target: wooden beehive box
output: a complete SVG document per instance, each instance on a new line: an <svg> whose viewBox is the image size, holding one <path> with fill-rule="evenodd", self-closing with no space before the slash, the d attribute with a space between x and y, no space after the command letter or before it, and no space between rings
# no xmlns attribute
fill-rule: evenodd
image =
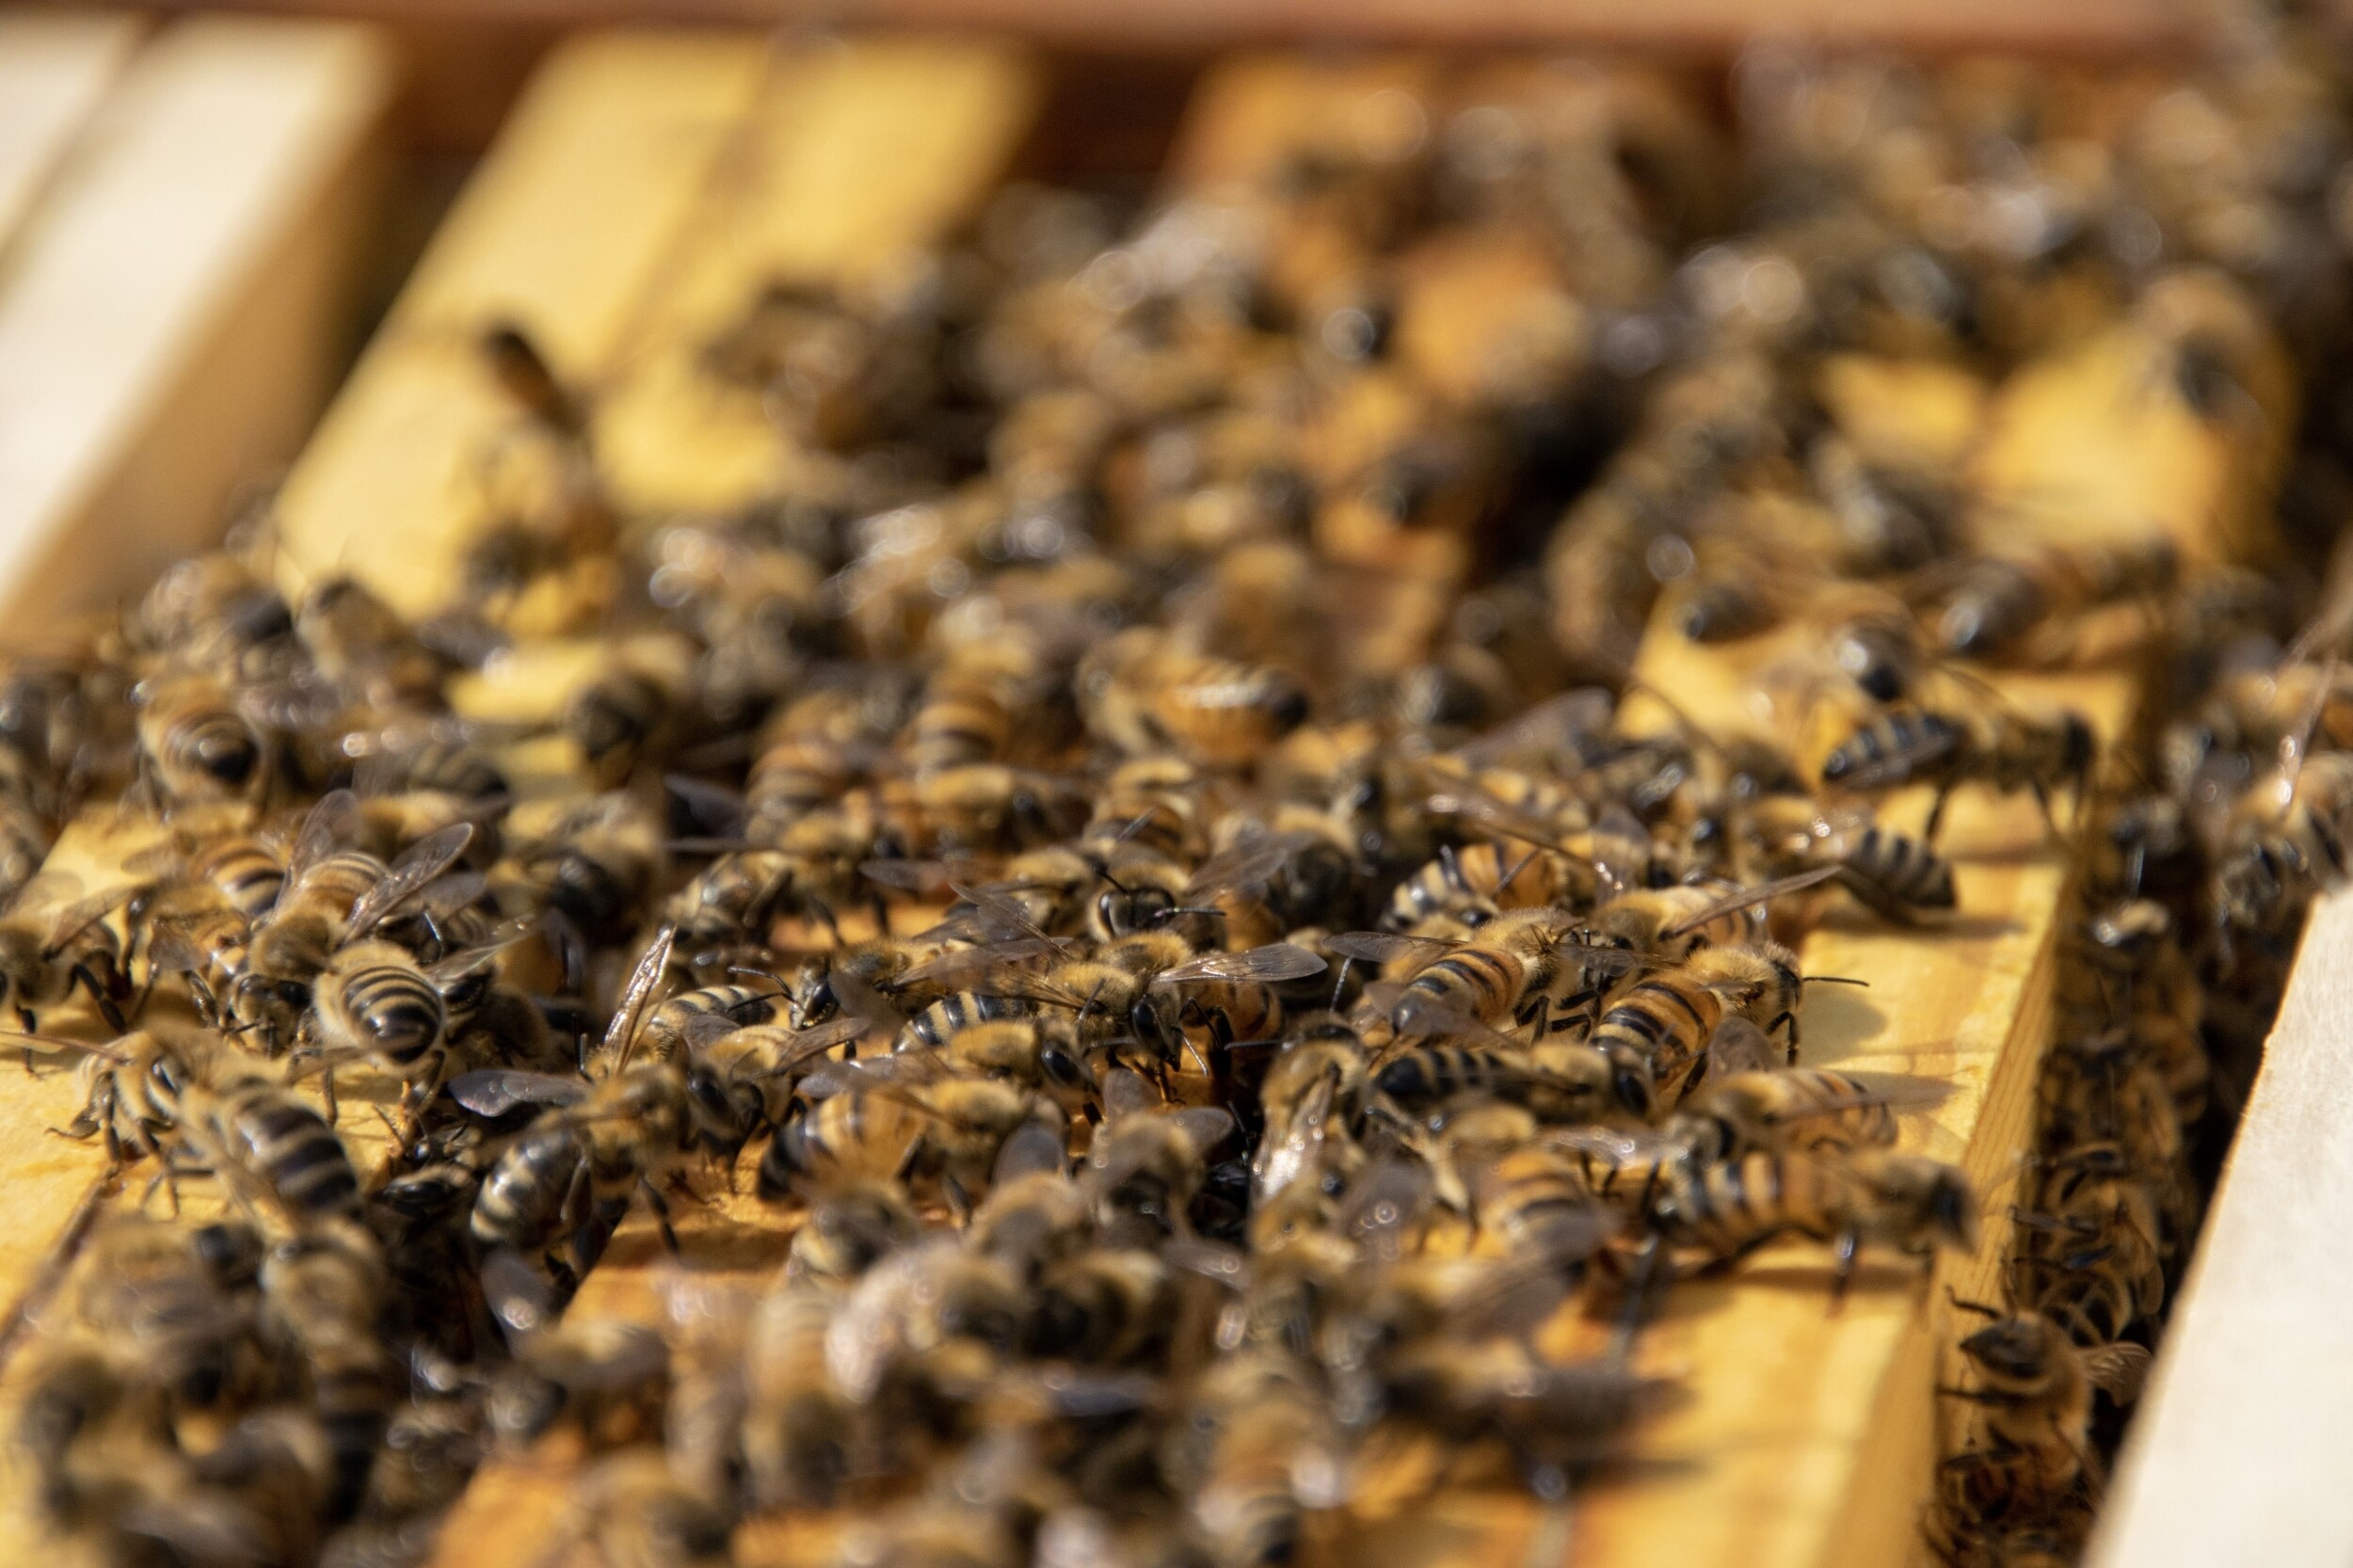
<svg viewBox="0 0 2353 1568"><path fill-rule="evenodd" d="M355 571L408 611L434 608L487 504L473 469L506 416L468 344L494 316L525 322L566 376L599 392L600 440L638 499L715 505L756 486L758 441L683 390L682 357L771 277L848 277L947 232L1007 172L1045 98L1043 67L1016 46L917 37L776 41L751 35L634 32L576 38L545 65L292 472L280 496L286 572ZM146 40L132 23L0 24L1 130L0 234L0 599L20 620L106 601L217 527L230 486L288 453L318 393L390 68L368 35L343 28L185 23ZM1935 1349L1946 1330L1943 1286L1989 1294L1993 1253L1942 1266L1929 1291L1913 1271L1865 1271L1842 1313L1828 1314L1816 1254L1774 1255L1733 1280L1682 1291L1642 1342L1646 1362L1685 1378L1690 1399L1645 1431L1640 1464L1562 1506L1501 1494L1449 1495L1350 1544L1353 1560L1380 1562L1819 1565L1905 1563L1938 1446ZM2205 1491L2260 1451L2242 1427L2230 1448L2199 1429L2229 1366L2271 1373L2231 1396L2249 1423L2291 1387L2323 1431L2353 1424L2352 1375L2287 1361L2322 1332L2278 1303L2329 1304L2326 1272L2265 1247L2280 1213L2333 1189L2323 1106L2342 1103L2343 1070L2322 1046L2325 977L2304 974L2289 1008L2297 1041L2269 1066L2216 1227L2233 1261L2201 1271L2121 1495L2134 1505L2108 1540L2109 1562L2251 1560ZM2050 966L2068 870L2028 803L1961 805L1951 824L1966 920L1938 935L1827 928L1804 954L1815 970L1901 977L1875 993L1817 999L1805 1020L1814 1061L1941 1074L1957 1092L1914 1136L1923 1152L1965 1163L1996 1207L2014 1177L2050 1011ZM2099 444L2169 463L2162 520L2194 537L2219 510L2264 502L2247 456L2151 426L2058 430L2014 415L2057 380L2088 408L2113 391L2114 365L2094 352L1987 392L1984 416L1959 433L2022 488ZM1426 83L1441 68L1421 56L1319 60L1281 54L1215 65L1199 87L1162 182L1195 188L1246 168L1294 124L1342 114L1382 88ZM107 1183L97 1152L40 1135L72 1110L72 1085L50 1079L0 1101L9 1224L0 1248L11 1352L92 1213L139 1197ZM569 1459L559 1448L485 1469L453 1516L436 1560L451 1568L535 1560L559 1521ZM755 1279L781 1260L787 1237L768 1212L744 1198L680 1219L688 1263ZM1645 642L1641 669L1706 717L1738 723L1736 660L1698 653L1661 626ZM575 1313L653 1313L659 1246L632 1221L585 1286ZM2353 1510L2317 1480L2293 1533L2275 1516L2264 1561L2339 1560ZM2132 681L2105 674L2021 685L2025 696L2075 703L2113 736L2138 718ZM243 185L186 194L192 137L234 135ZM738 1544L745 1561L801 1560L810 1540L750 1526ZM97 257L133 253L143 313L124 312ZM152 224L197 226L210 248L142 244ZM0 1516L15 1561L35 1551L21 1505ZM2311 940L2343 949L2353 931L2332 908ZM552 704L549 680L483 702ZM2211 1533L2155 1524L2192 1511ZM12 68L43 90L11 95Z"/></svg>

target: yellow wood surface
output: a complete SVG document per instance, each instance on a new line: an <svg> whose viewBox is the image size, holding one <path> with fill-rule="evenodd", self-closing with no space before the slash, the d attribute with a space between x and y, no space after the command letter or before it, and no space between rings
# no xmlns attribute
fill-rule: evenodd
<svg viewBox="0 0 2353 1568"><path fill-rule="evenodd" d="M392 56L376 34L351 24L196 19L168 29L131 59L0 276L0 616L19 639L76 610L100 607L220 530L235 488L282 463L301 439L328 386L350 302L351 265L372 204L372 151L393 85Z"/></svg>
<svg viewBox="0 0 2353 1568"><path fill-rule="evenodd" d="M39 202L135 49L145 27L138 19L125 15L0 12L0 256L4 254Z"/></svg>
<svg viewBox="0 0 2353 1568"><path fill-rule="evenodd" d="M356 575L409 614L435 609L447 589L462 542L488 509L481 469L515 419L478 361L472 339L490 321L510 317L525 327L561 375L584 383L606 375L686 216L744 121L767 70L767 50L747 37L650 33L593 36L567 44L541 72L291 474L280 500L280 531L291 584L339 569Z"/></svg>

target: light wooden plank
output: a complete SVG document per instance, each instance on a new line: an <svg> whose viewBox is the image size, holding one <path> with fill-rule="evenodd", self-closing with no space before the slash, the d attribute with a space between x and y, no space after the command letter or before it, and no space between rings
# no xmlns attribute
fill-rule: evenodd
<svg viewBox="0 0 2353 1568"><path fill-rule="evenodd" d="M0 296L0 613L19 636L75 611L101 606L219 531L232 488L281 462L303 435L331 376L355 251L370 204L373 145L394 81L391 54L376 34L353 24L200 20L174 26L134 60L76 156L76 169L19 248Z"/></svg>
<svg viewBox="0 0 2353 1568"><path fill-rule="evenodd" d="M768 71L767 49L755 38L649 32L590 37L570 42L546 65L295 469L280 499L280 528L290 577L349 570L411 615L438 608L453 580L464 538L479 527L491 500L477 479L478 466L514 417L476 360L472 339L488 322L509 316L524 324L563 376L584 384L606 374L690 210L741 129Z"/></svg>
<svg viewBox="0 0 2353 1568"><path fill-rule="evenodd" d="M1009 47L915 39L879 39L795 49L781 59L749 131L732 155L723 182L681 237L680 258L632 334L616 384L605 389L596 428L600 464L618 495L632 509L732 508L774 488L792 458L754 392L719 385L698 369L700 349L774 282L841 283L888 265L911 248L942 238L998 182L1035 115L1043 87L1035 61Z"/></svg>
<svg viewBox="0 0 2353 1568"><path fill-rule="evenodd" d="M1798 1243L1768 1249L1726 1280L1677 1288L1640 1345L1644 1367L1681 1378L1689 1397L1643 1431L1629 1477L1597 1488L1577 1507L1577 1563L1619 1568L1737 1564L1749 1568L1902 1563L1917 1555L1917 1514L1962 1416L1931 1392L1961 1370L1938 1360L1955 1337L1946 1287L1973 1299L1999 1299L2022 1153L2031 1138L2035 1089L2051 1026L2055 942L2070 871L2031 800L1964 789L1948 809L1943 848L1955 864L1960 917L1945 927L1909 932L1833 913L1800 947L1806 971L1869 978L1870 991L1811 990L1803 1010L1804 1059L1811 1064L1925 1074L1951 1083L1953 1094L1929 1115L1907 1119L1903 1147L1964 1166L1987 1215L1974 1256L1943 1256L1926 1276L1916 1266L1865 1269L1840 1312L1829 1311L1827 1252ZM2111 440L2118 408L2146 406L2126 344L2108 338L2068 359L2022 370L1992 399L1978 467L2012 493L2088 481L2078 456L2086 444ZM1811 651L1801 626L1724 648L1698 648L1672 631L1672 602L1653 619L1637 673L1711 728L1786 734L1788 715L1759 700L1757 676ZM2164 490L2119 479L2112 511L2206 550L2260 471L2208 431L2166 422L2146 458L2174 481ZM2028 712L2074 707L2112 742L2137 719L2137 682L2124 672L2094 671L2051 677L2000 676L1995 684ZM1920 387L1918 444L1947 443L1966 390L1894 366L1847 365L1839 373L1850 387ZM2056 536L2077 520L1988 510L1981 526ZM1903 444L1883 401L1867 407L1881 443ZM1917 824L1914 791L1889 803L1891 821ZM1802 748L1813 761L1834 735L1816 732Z"/></svg>
<svg viewBox="0 0 2353 1568"><path fill-rule="evenodd" d="M117 15L67 15L14 12L0 14L0 256L4 254L71 151L74 141L130 57L145 27L137 18Z"/></svg>
<svg viewBox="0 0 2353 1568"><path fill-rule="evenodd" d="M2346 1216L2353 1215L2353 1051L2347 1048L2353 998L2353 891L2318 899L2196 1256L2166 1332L2153 1384L2130 1429L2117 1480L2087 1560L2092 1568L2185 1568L2228 1562L2265 1563L2268 1568L2324 1568L2353 1560L2353 1493L2343 1484L2344 1455L2353 1447L2353 1360L2342 1352L2346 1303L2353 1302L2353 1251L2345 1245Z"/></svg>

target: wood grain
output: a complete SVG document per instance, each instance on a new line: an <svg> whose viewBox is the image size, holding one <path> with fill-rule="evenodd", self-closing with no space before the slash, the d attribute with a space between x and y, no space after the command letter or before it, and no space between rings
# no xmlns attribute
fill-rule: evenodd
<svg viewBox="0 0 2353 1568"><path fill-rule="evenodd" d="M141 21L129 15L0 13L0 256L4 256L17 232L69 157L76 139L130 57L145 28Z"/></svg>
<svg viewBox="0 0 2353 1568"><path fill-rule="evenodd" d="M2094 1568L2181 1568L2227 1562L2262 1562L2272 1568L2319 1568L2353 1560L2353 1496L2342 1482L2342 1457L2353 1444L2353 1363L2336 1351L2353 1289L2353 1252L2344 1241L2353 1188L2353 892L2340 891L2316 901L2265 1058L2159 1356L2153 1383L2130 1430L2118 1478L2087 1560Z"/></svg>
<svg viewBox="0 0 2353 1568"><path fill-rule="evenodd" d="M20 637L77 611L99 607L220 531L233 488L284 462L309 426L336 366L355 254L373 199L372 152L393 83L392 58L379 37L356 25L199 19L168 30L130 63L32 230L19 237L0 296L0 613Z"/></svg>

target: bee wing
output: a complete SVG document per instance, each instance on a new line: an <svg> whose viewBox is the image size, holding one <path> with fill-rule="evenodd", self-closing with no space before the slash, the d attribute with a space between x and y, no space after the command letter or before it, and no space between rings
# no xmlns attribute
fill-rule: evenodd
<svg viewBox="0 0 2353 1568"><path fill-rule="evenodd" d="M870 1029L885 1034L895 1033L904 1021L896 1010L862 976L845 967L836 966L828 973L828 985L841 1009L859 1022L861 1033Z"/></svg>
<svg viewBox="0 0 2353 1568"><path fill-rule="evenodd" d="M1253 1275L1247 1254L1241 1249L1196 1237L1178 1237L1162 1243L1161 1258L1172 1266L1211 1279L1239 1291L1249 1288Z"/></svg>
<svg viewBox="0 0 2353 1568"><path fill-rule="evenodd" d="M1305 948L1281 941L1239 952L1209 952L1160 973L1151 983L1155 985L1172 985L1207 981L1255 982L1273 983L1304 978L1322 971L1327 967L1324 959Z"/></svg>
<svg viewBox="0 0 2353 1568"><path fill-rule="evenodd" d="M141 885L128 885L66 904L54 912L49 923L43 949L45 956L54 957L75 936L136 896L147 890Z"/></svg>
<svg viewBox="0 0 2353 1568"><path fill-rule="evenodd" d="M860 862L859 873L878 885L914 893L935 896L948 888L954 880L968 880L981 871L977 863L961 860L875 858Z"/></svg>
<svg viewBox="0 0 2353 1568"><path fill-rule="evenodd" d="M866 1030L863 1020L842 1016L796 1033L785 1051L756 1076L762 1079L787 1076L798 1070L802 1064L858 1037Z"/></svg>
<svg viewBox="0 0 2353 1568"><path fill-rule="evenodd" d="M296 883L312 865L352 839L358 829L360 813L357 799L350 790L337 790L321 798L303 820L287 858L286 881Z"/></svg>
<svg viewBox="0 0 2353 1568"><path fill-rule="evenodd" d="M149 846L124 858L121 864L125 874L150 881L177 881L187 875L187 854L179 846L168 843ZM39 885L49 874L66 875L70 873L43 873L43 877L37 877L19 893L16 903L33 902L24 895Z"/></svg>
<svg viewBox="0 0 2353 1568"><path fill-rule="evenodd" d="M1503 1336L1529 1336L1552 1318L1570 1289L1571 1275L1551 1256L1491 1264L1479 1272L1474 1288L1465 1289L1446 1313L1447 1327L1464 1338L1476 1340Z"/></svg>
<svg viewBox="0 0 2353 1568"><path fill-rule="evenodd" d="M699 1051L717 1042L740 1032L743 1026L725 1014L705 1014L689 1018L679 1032L689 1051Z"/></svg>
<svg viewBox="0 0 2353 1568"><path fill-rule="evenodd" d="M1684 1149L1672 1134L1658 1128L1612 1128L1596 1125L1548 1128L1539 1138L1547 1146L1601 1160L1615 1168L1667 1160L1679 1156Z"/></svg>
<svg viewBox="0 0 2353 1568"><path fill-rule="evenodd" d="M424 972L438 989L488 967L498 954L531 936L536 923L526 919L507 922L495 930L485 941L449 955L425 968Z"/></svg>
<svg viewBox="0 0 2353 1568"><path fill-rule="evenodd" d="M132 1059L130 1054L111 1045L74 1040L19 1030L0 1030L0 1040L17 1041L25 1048L39 1048L45 1051L63 1052L98 1057L119 1064L127 1063Z"/></svg>
<svg viewBox="0 0 2353 1568"><path fill-rule="evenodd" d="M1048 1123L1033 1121L1022 1123L1000 1145L992 1169L992 1185L1001 1185L1024 1176L1047 1172L1061 1173L1066 1168L1066 1144L1063 1134Z"/></svg>
<svg viewBox="0 0 2353 1568"><path fill-rule="evenodd" d="M551 904L541 911L540 927L558 967L560 995L574 997L581 995L586 984L587 950L586 943L577 925L559 909Z"/></svg>
<svg viewBox="0 0 2353 1568"><path fill-rule="evenodd" d="M1166 1103L1142 1075L1128 1067L1114 1067L1105 1078L1102 1089L1102 1100L1107 1121L1115 1122L1125 1117L1155 1112Z"/></svg>
<svg viewBox="0 0 2353 1568"><path fill-rule="evenodd" d="M1314 835L1301 830L1253 838L1205 861L1187 883L1178 902L1190 904L1222 890L1258 891L1293 856L1318 841Z"/></svg>
<svg viewBox="0 0 2353 1568"><path fill-rule="evenodd" d="M676 936L676 925L664 922L632 971L603 1040L602 1053L616 1058L612 1071L616 1075L628 1064L640 1026L665 972Z"/></svg>
<svg viewBox="0 0 2353 1568"><path fill-rule="evenodd" d="M1062 951L1061 945L1050 938L1025 938L978 947L951 950L911 966L891 980L888 988L895 992L920 984L931 984L957 989L970 986L1005 966L1017 964Z"/></svg>
<svg viewBox="0 0 2353 1568"><path fill-rule="evenodd" d="M1182 1135L1202 1154L1220 1144L1234 1129L1236 1123L1231 1113L1220 1107L1195 1107L1165 1112Z"/></svg>
<svg viewBox="0 0 2353 1568"><path fill-rule="evenodd" d="M1385 1001L1400 1038L1418 1041L1448 1040L1509 1048L1517 1052L1527 1042L1506 1034L1462 1007L1440 998L1407 993L1401 990Z"/></svg>
<svg viewBox="0 0 2353 1568"><path fill-rule="evenodd" d="M579 1078L513 1069L478 1069L456 1076L446 1087L451 1097L467 1110L485 1118L498 1118L525 1104L572 1106L586 1100L592 1086Z"/></svg>
<svg viewBox="0 0 2353 1568"><path fill-rule="evenodd" d="M728 838L740 835L746 813L744 798L738 792L679 774L665 776L665 789L683 809L686 818L700 834L714 838Z"/></svg>
<svg viewBox="0 0 2353 1568"><path fill-rule="evenodd" d="M1575 688L1541 701L1508 722L1459 748L1456 754L1475 765L1498 762L1529 751L1552 752L1597 737L1608 729L1615 712L1615 699L1604 688Z"/></svg>
<svg viewBox="0 0 2353 1568"><path fill-rule="evenodd" d="M1409 957L1430 958L1462 944L1439 939L1366 931L1336 934L1325 937L1324 947L1343 958L1364 963L1384 964Z"/></svg>
<svg viewBox="0 0 2353 1568"><path fill-rule="evenodd" d="M953 894L980 910L991 920L1018 936L1053 943L1053 939L1031 919L1026 910L1008 897L985 888L971 886L952 879L947 886Z"/></svg>
<svg viewBox="0 0 2353 1568"><path fill-rule="evenodd" d="M1742 889L1708 904L1660 934L1663 938L1673 939L1700 929L1722 916L1813 887L1841 873L1841 866L1820 867L1754 888Z"/></svg>
<svg viewBox="0 0 2353 1568"><path fill-rule="evenodd" d="M444 917L476 902L488 891L488 880L484 872L471 872L443 876L436 881L419 895L419 904L430 916Z"/></svg>
<svg viewBox="0 0 2353 1568"><path fill-rule="evenodd" d="M1424 808L1433 815L1466 818L1497 837L1574 855L1563 843L1553 825L1520 810L1477 785L1466 780L1453 782L1424 799Z"/></svg>
<svg viewBox="0 0 2353 1568"><path fill-rule="evenodd" d="M1743 1016L1734 1015L1725 1017L1713 1032L1708 1044L1705 1078L1713 1082L1741 1073L1773 1070L1780 1065L1783 1058L1760 1027Z"/></svg>
<svg viewBox="0 0 2353 1568"><path fill-rule="evenodd" d="M426 835L402 853L376 883L353 907L347 929L357 934L373 930L410 898L423 890L462 855L476 832L472 823L457 823Z"/></svg>
<svg viewBox="0 0 2353 1568"><path fill-rule="evenodd" d="M1833 1091L1825 1086L1820 1089L1819 1111L1810 1108L1775 1120L1801 1120L1865 1106L1882 1106L1900 1114L1916 1114L1936 1109L1949 1098L1955 1086L1946 1081L1927 1076L1897 1072L1852 1071L1842 1074L1852 1086Z"/></svg>
<svg viewBox="0 0 2353 1568"><path fill-rule="evenodd" d="M1614 802L1604 808L1595 822L1592 834L1593 860L1605 889L1614 894L1642 886L1647 880L1647 865L1628 862L1623 851L1635 845L1648 846L1652 839L1646 826L1625 807Z"/></svg>
<svg viewBox="0 0 2353 1568"><path fill-rule="evenodd" d="M2151 1352L2144 1346L2129 1343L2116 1343L2078 1351L2088 1377L2094 1386L2108 1394L2119 1405L2136 1402L2142 1391L2153 1358Z"/></svg>

